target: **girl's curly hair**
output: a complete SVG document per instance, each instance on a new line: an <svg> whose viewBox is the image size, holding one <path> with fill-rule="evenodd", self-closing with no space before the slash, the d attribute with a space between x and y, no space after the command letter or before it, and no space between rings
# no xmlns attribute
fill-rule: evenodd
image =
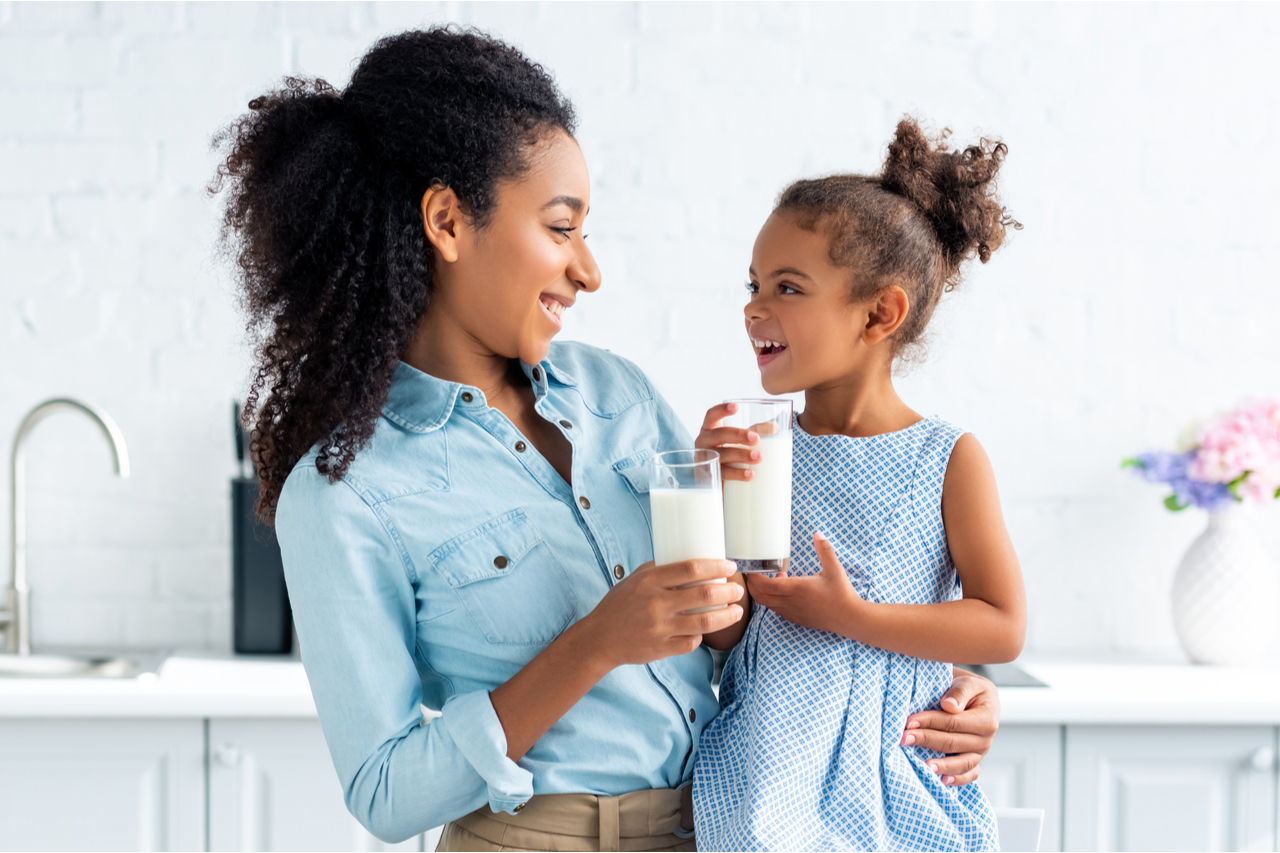
<svg viewBox="0 0 1280 853"><path fill-rule="evenodd" d="M909 314L893 338L892 356L911 360L921 355L923 334L942 294L959 286L963 264L975 256L984 264L1004 241L1007 229L1023 227L1008 215L995 195L995 178L1008 150L1004 143L985 139L958 152L948 148L949 129L934 138L928 137L913 117L900 120L881 174L873 176L843 174L794 182L780 194L773 213L792 215L801 227L813 231L820 229L830 238L830 261L853 272L852 299L866 300L891 283L906 289L910 303Z"/></svg>
<svg viewBox="0 0 1280 853"><path fill-rule="evenodd" d="M317 467L332 483L340 479L372 436L398 362L432 296L432 254L424 233L419 200L433 185L454 189L467 215L482 227L495 206L496 186L527 171L527 148L555 128L573 135L575 112L547 72L512 47L477 31L439 27L381 38L363 57L343 92L320 79L286 78L283 86L251 101L247 112L216 136L213 145L227 153L208 189L212 195L228 189L219 247L234 262L257 359L243 416L260 479L259 515L270 521L286 478L298 460L319 444Z"/></svg>

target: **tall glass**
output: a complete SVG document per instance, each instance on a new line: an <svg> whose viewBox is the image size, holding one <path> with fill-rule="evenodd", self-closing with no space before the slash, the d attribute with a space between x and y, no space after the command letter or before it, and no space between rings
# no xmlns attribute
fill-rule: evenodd
<svg viewBox="0 0 1280 853"><path fill-rule="evenodd" d="M792 423L793 404L790 400L766 399L728 400L738 405L738 411L724 420L724 425L754 430L761 438L754 448L761 453L761 461L747 466L755 473L750 481L727 481L724 485L724 507L727 557L737 562L739 571L746 573L772 573L787 570L791 539Z"/></svg>
<svg viewBox="0 0 1280 853"><path fill-rule="evenodd" d="M669 451L653 455L649 464L653 547L655 564L662 565L694 559L725 559L725 543L719 455L716 451L698 449ZM686 611L692 613L720 609L727 605ZM726 582L722 578L689 585Z"/></svg>

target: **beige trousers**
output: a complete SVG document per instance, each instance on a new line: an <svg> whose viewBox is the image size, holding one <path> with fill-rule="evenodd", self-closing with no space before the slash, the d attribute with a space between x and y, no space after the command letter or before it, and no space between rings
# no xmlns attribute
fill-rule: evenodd
<svg viewBox="0 0 1280 853"><path fill-rule="evenodd" d="M517 815L494 812L487 806L446 825L436 851L696 851L696 843L691 834L693 827L691 785L680 789L657 789L632 792L616 797L601 797L585 794L562 794L533 796ZM682 828L687 837L675 833Z"/></svg>

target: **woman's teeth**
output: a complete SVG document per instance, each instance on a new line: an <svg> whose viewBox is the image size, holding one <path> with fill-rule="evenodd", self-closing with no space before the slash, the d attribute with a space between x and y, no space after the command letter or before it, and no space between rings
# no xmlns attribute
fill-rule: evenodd
<svg viewBox="0 0 1280 853"><path fill-rule="evenodd" d="M566 307L561 303L555 300L541 300L541 303L545 310L558 318L563 316Z"/></svg>
<svg viewBox="0 0 1280 853"><path fill-rule="evenodd" d="M780 351L786 348L786 345L775 341L757 339L751 338L751 343L758 354L767 354Z"/></svg>

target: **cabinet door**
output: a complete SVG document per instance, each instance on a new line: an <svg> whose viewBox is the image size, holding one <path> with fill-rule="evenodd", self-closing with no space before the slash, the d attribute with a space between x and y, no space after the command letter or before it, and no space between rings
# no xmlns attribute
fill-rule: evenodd
<svg viewBox="0 0 1280 853"><path fill-rule="evenodd" d="M357 851L422 850L421 835L397 845L386 845L368 833L346 810L342 790L317 720L260 720L209 720L209 800L210 850L219 851L353 850Z"/></svg>
<svg viewBox="0 0 1280 853"><path fill-rule="evenodd" d="M1276 779L1274 772L1275 729L1268 727L1180 727L1068 726L1066 736L1065 842L1066 850L1169 851L1275 850Z"/></svg>
<svg viewBox="0 0 1280 853"><path fill-rule="evenodd" d="M204 734L201 720L38 720L0 719L0 850L204 850Z"/></svg>
<svg viewBox="0 0 1280 853"><path fill-rule="evenodd" d="M1061 820L1063 730L1058 726L1029 726L1007 725L1001 727L990 752L981 763L979 784L995 808L1037 808L1045 811L1040 848L1045 851L1062 851Z"/></svg>

